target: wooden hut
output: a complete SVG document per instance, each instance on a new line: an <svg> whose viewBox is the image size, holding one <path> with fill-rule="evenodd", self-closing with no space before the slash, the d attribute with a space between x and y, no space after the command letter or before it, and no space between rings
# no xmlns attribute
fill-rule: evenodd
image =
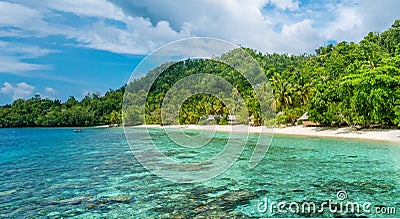
<svg viewBox="0 0 400 219"><path fill-rule="evenodd" d="M308 112L305 113L299 118L296 120L299 122L304 126L308 127L311 126L317 126L318 124L313 122L309 120L308 116Z"/></svg>

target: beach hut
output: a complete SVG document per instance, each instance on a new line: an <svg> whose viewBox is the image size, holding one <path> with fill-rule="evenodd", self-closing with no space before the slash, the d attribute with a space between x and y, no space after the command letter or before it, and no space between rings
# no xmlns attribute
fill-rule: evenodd
<svg viewBox="0 0 400 219"><path fill-rule="evenodd" d="M228 115L227 119L229 124L234 125L240 124L240 122L238 120L236 115Z"/></svg>
<svg viewBox="0 0 400 219"><path fill-rule="evenodd" d="M305 113L304 113L301 117L297 119L298 122L302 122L300 123L304 126L315 126L319 125L309 120L308 116L308 112L307 112Z"/></svg>
<svg viewBox="0 0 400 219"><path fill-rule="evenodd" d="M308 112L307 112L305 113L301 116L301 117L296 120L298 121L308 121Z"/></svg>
<svg viewBox="0 0 400 219"><path fill-rule="evenodd" d="M215 117L214 115L207 115L206 121L208 122L213 121L214 121Z"/></svg>

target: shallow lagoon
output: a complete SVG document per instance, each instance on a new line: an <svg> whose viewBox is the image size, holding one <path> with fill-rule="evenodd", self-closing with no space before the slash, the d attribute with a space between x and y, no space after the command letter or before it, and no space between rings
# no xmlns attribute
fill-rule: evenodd
<svg viewBox="0 0 400 219"><path fill-rule="evenodd" d="M248 168L249 159L254 147L252 139L238 160L228 171L209 181L192 184L180 184L167 181L148 172L133 156L125 140L123 129L119 128L105 129L86 129L81 133L74 133L72 128L52 128L46 129L37 128L33 129L0 129L0 218L45 217L131 217L138 218L233 217L242 218L257 217L337 217L341 216L354 217L400 217L400 145L386 142L362 141L339 139L280 136L275 136L271 147L261 163L253 169ZM337 195L338 191L345 191L347 196L343 202L371 203L370 212L350 213L352 212L333 213L326 209L322 212L311 212L287 213L275 211L259 212L257 206L267 198L269 202L281 202L292 203L315 202L317 206L326 201L333 200L340 204ZM200 161L220 150L227 133L216 133L217 141L213 141L203 150L177 151L161 130L154 129L156 141L165 142L164 153L177 159ZM376 208L397 209L395 214L374 214ZM135 129L139 137L146 130ZM149 143L137 140L139 145Z"/></svg>

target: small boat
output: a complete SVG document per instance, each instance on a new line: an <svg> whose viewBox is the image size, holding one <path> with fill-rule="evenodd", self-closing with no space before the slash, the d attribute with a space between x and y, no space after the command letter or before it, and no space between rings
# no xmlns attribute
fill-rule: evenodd
<svg viewBox="0 0 400 219"><path fill-rule="evenodd" d="M75 133L79 132L83 132L83 130L81 129L75 129L74 131Z"/></svg>

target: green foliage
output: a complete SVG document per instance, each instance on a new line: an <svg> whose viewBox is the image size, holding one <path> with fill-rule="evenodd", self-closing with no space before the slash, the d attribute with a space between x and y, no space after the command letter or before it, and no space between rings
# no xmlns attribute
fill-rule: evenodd
<svg viewBox="0 0 400 219"><path fill-rule="evenodd" d="M147 124L160 124L161 122L165 125L170 124L197 124L203 116L214 115L217 124L228 124L227 118L229 114L241 114L240 121L248 122L250 116L254 116L254 122L257 126L261 124L261 103L254 90L246 77L230 66L215 60L209 60L198 59L194 60L187 60L175 63L164 69L151 86L146 98L144 113ZM149 81L149 77L154 77L151 72L144 77L133 82L128 85L128 92L127 96L134 96L136 92L146 93L145 91L137 88ZM233 63L237 60L242 60L242 55L234 49L221 57L227 62ZM213 75L217 77L202 77L196 78L187 82L180 80L199 73ZM205 93L191 95L192 90L197 91L205 88L210 91L212 90L213 95ZM249 72L257 72L252 65L245 63L245 65L236 65L237 68L253 69ZM167 107L163 105L166 97L167 92L172 94ZM132 104L139 108L143 105L143 102L137 103L129 100L129 104ZM176 111L180 112L177 120L169 115ZM185 83L182 88L175 90L174 85L178 83ZM259 89L268 89L265 85L261 83ZM218 99L226 95L230 98L225 98L226 102ZM180 101L183 96L188 97L182 104ZM244 104L239 102L239 93L244 102ZM247 115L245 116L242 112L246 109ZM259 97L264 100L268 95ZM225 80L225 84L216 78ZM131 116L134 119L141 115ZM264 74L262 70L259 74ZM131 123L136 123L133 121L128 121ZM220 94L218 97L214 94ZM173 108L179 106L180 108Z"/></svg>
<svg viewBox="0 0 400 219"><path fill-rule="evenodd" d="M275 121L276 125L285 124L287 124L289 121L289 119L287 115L281 114L276 116L276 120Z"/></svg>
<svg viewBox="0 0 400 219"><path fill-rule="evenodd" d="M400 87L400 57L396 50L400 42L400 37L399 20L397 20L390 29L381 34L377 33L370 33L358 44L353 43L349 44L344 42L333 47L330 52L324 53L318 56L315 61L325 74L316 77L314 80L318 82L315 90L310 98L309 111L309 117L314 121L325 125L374 127L378 125L381 126L388 126L399 125Z"/></svg>
<svg viewBox="0 0 400 219"><path fill-rule="evenodd" d="M224 117L219 121L219 125L228 125L229 124L227 119Z"/></svg>
<svg viewBox="0 0 400 219"><path fill-rule="evenodd" d="M0 107L0 127L49 126L78 126L121 123L136 125L146 123L163 124L205 124L210 122L206 120L207 115L214 115L216 119L212 122L218 124L228 124L228 115L236 115L237 121L244 124L267 125L294 123L306 111L311 121L328 126L360 126L364 127L387 126L400 126L400 20L396 20L390 28L382 33L372 32L358 43L341 42L336 45L329 45L316 49L316 55L263 54L248 48L243 48L262 67L261 71L249 63L237 64L245 58L238 50L233 50L221 56L219 60L224 60L233 64L233 68L218 61L198 59L164 64L151 71L145 76L127 85L127 92L124 97L125 86L115 91L110 89L103 97L95 94L87 95L80 101L71 96L65 103L55 100L43 99L38 95L26 100L21 99L15 100L13 104ZM190 89L181 89L179 94L172 95L170 107L165 109L161 107L168 91L174 90L173 86L182 79L198 73L210 74L226 80L233 88L227 86L212 78L199 80L190 87L195 89L206 86L215 88L216 93L230 91L231 98L226 103L213 95L203 93L189 96L181 106L178 96L190 95ZM244 70L255 73L250 76L257 82L256 87L252 87L246 77L238 72ZM143 87L150 83L158 72L163 72L152 85L148 94ZM171 111L179 112L178 119L171 116ZM261 76L266 76L269 81L260 81ZM123 98L125 108L121 109ZM244 103L240 103L240 97L244 99ZM279 114L274 121L274 115L279 112ZM260 110L271 108L275 110Z"/></svg>
<svg viewBox="0 0 400 219"><path fill-rule="evenodd" d="M88 94L79 102L72 96L64 103L58 100L41 99L40 95L36 95L30 99L26 100L21 99L15 100L11 106L7 105L0 108L0 127L32 127L36 126L43 127L70 126L82 126L121 123L121 114L120 110L122 106L122 100L124 89L123 87L115 91L110 89L103 97L93 94Z"/></svg>

